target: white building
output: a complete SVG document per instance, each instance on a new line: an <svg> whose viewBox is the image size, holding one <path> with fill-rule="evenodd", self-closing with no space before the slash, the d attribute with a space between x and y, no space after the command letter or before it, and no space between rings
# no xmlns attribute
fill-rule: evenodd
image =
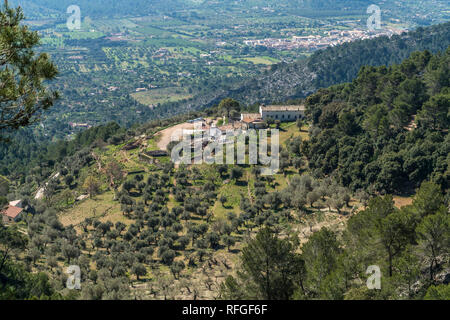
<svg viewBox="0 0 450 320"><path fill-rule="evenodd" d="M283 122L295 121L299 119L305 117L305 105L289 106L280 106L272 105L268 106L262 105L260 108L260 114L262 119L265 120L269 118Z"/></svg>
<svg viewBox="0 0 450 320"><path fill-rule="evenodd" d="M23 200L17 200L9 202L9 205L14 207L23 208L22 201Z"/></svg>

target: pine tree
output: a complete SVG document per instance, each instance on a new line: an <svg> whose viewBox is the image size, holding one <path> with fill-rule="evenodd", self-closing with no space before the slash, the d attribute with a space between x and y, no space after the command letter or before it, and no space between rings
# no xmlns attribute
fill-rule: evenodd
<svg viewBox="0 0 450 320"><path fill-rule="evenodd" d="M37 121L42 112L52 106L58 96L58 92L46 90L44 82L55 79L58 71L46 53L36 54L32 49L39 44L39 37L37 32L32 31L26 26L20 24L24 19L23 10L19 7L15 9L9 7L6 0L0 11L0 132L8 130L15 130Z"/></svg>

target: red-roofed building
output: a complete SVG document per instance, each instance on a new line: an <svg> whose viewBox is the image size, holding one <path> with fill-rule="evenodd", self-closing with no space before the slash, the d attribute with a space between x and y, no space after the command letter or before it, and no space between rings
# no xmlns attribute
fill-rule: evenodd
<svg viewBox="0 0 450 320"><path fill-rule="evenodd" d="M268 126L267 125L262 119L260 114L258 113L254 113L256 114L241 114L241 122L243 125L244 129L264 129Z"/></svg>
<svg viewBox="0 0 450 320"><path fill-rule="evenodd" d="M16 222L19 220L20 220L23 210L23 208L21 208L9 205L7 208L1 211L2 218L4 223L11 222Z"/></svg>

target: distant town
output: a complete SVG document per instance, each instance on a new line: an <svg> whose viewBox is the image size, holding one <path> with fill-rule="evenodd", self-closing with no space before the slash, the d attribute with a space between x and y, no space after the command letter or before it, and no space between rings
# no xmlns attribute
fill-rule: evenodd
<svg viewBox="0 0 450 320"><path fill-rule="evenodd" d="M244 44L255 47L258 46L262 46L275 49L284 50L304 49L310 51L316 50L332 46L340 45L340 44L357 40L362 40L369 39L381 36L386 36L390 37L394 35L398 35L408 30L392 28L380 29L382 30L372 31L359 29L351 30L334 30L328 31L326 35L293 36L292 38L282 39L269 38L265 39L248 40L244 40Z"/></svg>

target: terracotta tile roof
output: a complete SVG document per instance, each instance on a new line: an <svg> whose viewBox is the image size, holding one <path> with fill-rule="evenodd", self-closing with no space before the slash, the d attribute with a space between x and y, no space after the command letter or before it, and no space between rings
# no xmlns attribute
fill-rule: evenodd
<svg viewBox="0 0 450 320"><path fill-rule="evenodd" d="M10 218L15 219L23 210L23 209L18 207L12 206L8 206L8 208L2 211L1 214L8 216Z"/></svg>
<svg viewBox="0 0 450 320"><path fill-rule="evenodd" d="M226 124L228 125L224 125L217 128L222 131L233 130L234 128L235 127L231 124Z"/></svg>
<svg viewBox="0 0 450 320"><path fill-rule="evenodd" d="M246 123L251 123L258 120L258 119L247 118L243 118L243 120L242 121Z"/></svg>

